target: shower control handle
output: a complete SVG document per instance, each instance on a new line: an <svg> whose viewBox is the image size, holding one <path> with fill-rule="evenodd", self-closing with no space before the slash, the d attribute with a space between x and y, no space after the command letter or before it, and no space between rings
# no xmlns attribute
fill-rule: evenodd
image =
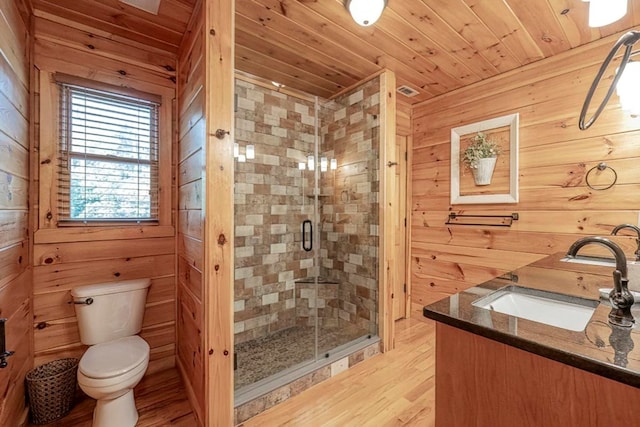
<svg viewBox="0 0 640 427"><path fill-rule="evenodd" d="M312 250L313 246L313 228L311 220L305 220L302 224L302 248L308 252ZM308 242L307 239L307 233L308 235Z"/></svg>

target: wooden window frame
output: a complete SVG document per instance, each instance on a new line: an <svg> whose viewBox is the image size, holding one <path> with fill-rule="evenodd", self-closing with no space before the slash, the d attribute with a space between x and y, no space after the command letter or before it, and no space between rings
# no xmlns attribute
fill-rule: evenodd
<svg viewBox="0 0 640 427"><path fill-rule="evenodd" d="M57 223L58 227L83 225L88 226L140 224L145 223L154 225L158 223L158 213L159 193L158 189L160 172L157 157L159 149L159 112L161 101L150 95L142 94L138 96L120 94L110 88L98 89L90 82L75 83L56 76L56 80L62 90L59 100L62 107L59 111L59 120L60 138L58 144L58 199L58 216ZM130 216L119 218L100 219L96 218L74 218L71 214L71 209L73 184L71 166L73 159L104 162L116 164L128 164L149 166L150 189L149 216L145 217ZM85 97L93 100L113 102L120 106L125 105L148 109L152 118L149 133L150 154L148 160L138 157L134 158L74 151L72 143L72 129L75 122L71 112L74 96ZM66 206L65 210L60 206Z"/></svg>
<svg viewBox="0 0 640 427"><path fill-rule="evenodd" d="M40 69L38 73L38 94L36 95L37 121L35 140L39 152L38 171L38 211L37 228L34 234L34 243L46 243L70 241L82 241L171 236L175 233L172 216L172 155L173 125L172 114L175 91L164 87L146 87L138 88L134 81L126 87ZM152 100L160 104L158 112L158 168L158 221L151 224L135 221L99 222L70 224L58 225L57 187L58 177L57 158L59 139L59 106L60 100L59 81L76 84L110 92Z"/></svg>

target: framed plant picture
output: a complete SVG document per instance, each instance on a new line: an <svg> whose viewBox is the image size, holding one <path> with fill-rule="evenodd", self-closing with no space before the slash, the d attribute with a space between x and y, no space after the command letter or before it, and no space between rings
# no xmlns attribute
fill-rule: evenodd
<svg viewBox="0 0 640 427"><path fill-rule="evenodd" d="M451 129L451 204L473 204L518 203L518 136L519 114L515 113Z"/></svg>

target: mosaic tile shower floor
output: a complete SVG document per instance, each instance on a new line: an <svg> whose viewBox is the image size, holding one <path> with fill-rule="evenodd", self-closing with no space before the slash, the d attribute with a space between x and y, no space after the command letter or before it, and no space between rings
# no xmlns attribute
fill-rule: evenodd
<svg viewBox="0 0 640 427"><path fill-rule="evenodd" d="M234 381L236 390L275 374L283 370L303 362L312 360L314 356L315 337L314 328L309 326L296 326L273 333L267 337L257 339L236 345L237 362L238 368L234 373ZM318 342L320 355L332 349L369 334L367 330L361 329L354 325L349 324L338 327L324 327L319 330Z"/></svg>

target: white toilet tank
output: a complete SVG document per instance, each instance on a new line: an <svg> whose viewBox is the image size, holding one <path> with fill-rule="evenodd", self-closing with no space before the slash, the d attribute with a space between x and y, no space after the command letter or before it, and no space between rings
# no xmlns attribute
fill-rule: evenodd
<svg viewBox="0 0 640 427"><path fill-rule="evenodd" d="M79 328L81 342L86 345L92 345L120 338L138 334L142 327L146 298L150 282L149 278L96 284L77 287L71 290ZM90 304L77 304L88 301L92 299Z"/></svg>

